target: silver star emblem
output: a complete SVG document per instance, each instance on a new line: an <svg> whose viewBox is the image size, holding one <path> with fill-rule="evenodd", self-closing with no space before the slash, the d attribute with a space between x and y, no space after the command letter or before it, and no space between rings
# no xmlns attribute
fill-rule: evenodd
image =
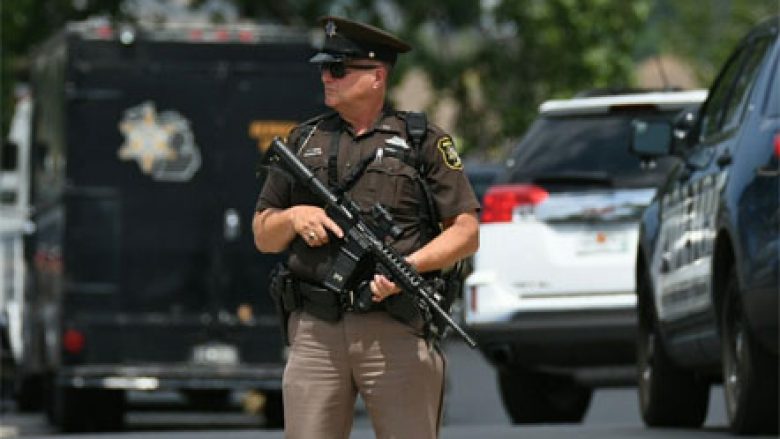
<svg viewBox="0 0 780 439"><path fill-rule="evenodd" d="M325 30L326 34L328 37L332 37L336 35L336 23L331 20L330 20L326 23Z"/></svg>

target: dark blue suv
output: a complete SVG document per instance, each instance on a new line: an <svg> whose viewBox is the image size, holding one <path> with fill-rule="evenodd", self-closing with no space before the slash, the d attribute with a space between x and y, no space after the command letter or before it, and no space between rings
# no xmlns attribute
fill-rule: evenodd
<svg viewBox="0 0 780 439"><path fill-rule="evenodd" d="M637 349L639 396L642 417L648 426L700 426L706 417L710 385L722 381L731 431L739 434L778 432L778 288L780 209L779 185L780 123L779 20L778 16L757 26L741 42L721 70L700 110L684 113L676 123L637 120L634 124L634 151L650 165L660 156L673 155L681 158L642 216L636 267L639 330Z"/></svg>

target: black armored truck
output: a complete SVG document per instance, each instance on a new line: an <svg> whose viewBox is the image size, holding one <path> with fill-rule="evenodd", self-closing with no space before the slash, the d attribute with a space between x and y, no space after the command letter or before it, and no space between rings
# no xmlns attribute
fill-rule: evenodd
<svg viewBox="0 0 780 439"><path fill-rule="evenodd" d="M255 198L261 186L255 164L273 136L285 136L294 125L323 109L318 73L306 63L312 47L309 32L271 25L123 24L92 20L70 24L33 55L30 76L33 105L30 146L30 222L35 226L24 239L25 288L15 299L16 350L16 391L20 406L44 405L53 424L66 431L115 429L122 424L129 391L177 391L191 403L228 403L240 391L252 392L265 402L266 426L282 425L281 381L285 352L272 302L267 292L269 274L279 256L259 254L254 248L251 227Z"/></svg>

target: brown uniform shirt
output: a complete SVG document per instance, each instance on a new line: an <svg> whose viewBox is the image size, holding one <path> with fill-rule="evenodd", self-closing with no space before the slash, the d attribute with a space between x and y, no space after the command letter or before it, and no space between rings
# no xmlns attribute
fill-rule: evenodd
<svg viewBox="0 0 780 439"><path fill-rule="evenodd" d="M371 130L359 136L335 113L318 117L295 128L291 133L287 144L324 184L328 185L328 164L333 136L338 136L337 177L339 182L343 182L356 166L366 157L375 157L362 175L346 193L362 210L367 211L377 202L386 207L403 232L399 239L390 243L401 254L408 254L423 246L420 230L421 199L419 185L414 179L417 171L402 160L383 152L414 147L406 132L405 113L386 109ZM463 165L455 150L452 138L438 127L429 124L419 159L427 166L424 178L429 186L439 214L442 219L477 210L479 203L463 171ZM302 278L314 282L324 277L338 250L339 240L332 236L327 245L313 248L308 246L299 236L290 244L288 263L291 271ZM312 193L277 170L271 170L257 201L256 210L260 212L267 208L286 208L298 204L323 205Z"/></svg>

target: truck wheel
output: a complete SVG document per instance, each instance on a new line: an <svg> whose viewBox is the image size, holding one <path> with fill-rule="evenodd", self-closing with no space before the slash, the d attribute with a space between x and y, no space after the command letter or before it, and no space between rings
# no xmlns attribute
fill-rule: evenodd
<svg viewBox="0 0 780 439"><path fill-rule="evenodd" d="M700 427L706 418L709 399L709 383L699 379L696 375L673 364L666 353L659 333L652 303L652 291L645 273L645 279L639 279L638 310L637 366L638 392L641 415L646 425L654 427Z"/></svg>
<svg viewBox="0 0 780 439"><path fill-rule="evenodd" d="M592 394L592 389L579 384L569 377L530 371L500 370L498 374L499 387L504 407L513 424L544 423L564 423L581 422L589 405Z"/></svg>
<svg viewBox="0 0 780 439"><path fill-rule="evenodd" d="M92 389L85 389L56 386L52 398L52 418L54 425L64 432L113 431L119 430L123 427L125 404L124 392L120 390Z"/></svg>
<svg viewBox="0 0 780 439"><path fill-rule="evenodd" d="M16 364L13 358L7 335L7 331L5 326L2 322L2 316L0 316L0 401L14 397L13 390L15 387L14 385L18 375Z"/></svg>
<svg viewBox="0 0 780 439"><path fill-rule="evenodd" d="M265 422L265 428L276 429L280 429L284 427L284 413L282 393L281 391L270 391L266 392L265 391L266 399L264 410Z"/></svg>
<svg viewBox="0 0 780 439"><path fill-rule="evenodd" d="M778 433L778 360L763 349L757 342L750 331L742 309L736 271L732 268L727 281L722 319L722 335L723 383L727 413L731 430L737 434Z"/></svg>

